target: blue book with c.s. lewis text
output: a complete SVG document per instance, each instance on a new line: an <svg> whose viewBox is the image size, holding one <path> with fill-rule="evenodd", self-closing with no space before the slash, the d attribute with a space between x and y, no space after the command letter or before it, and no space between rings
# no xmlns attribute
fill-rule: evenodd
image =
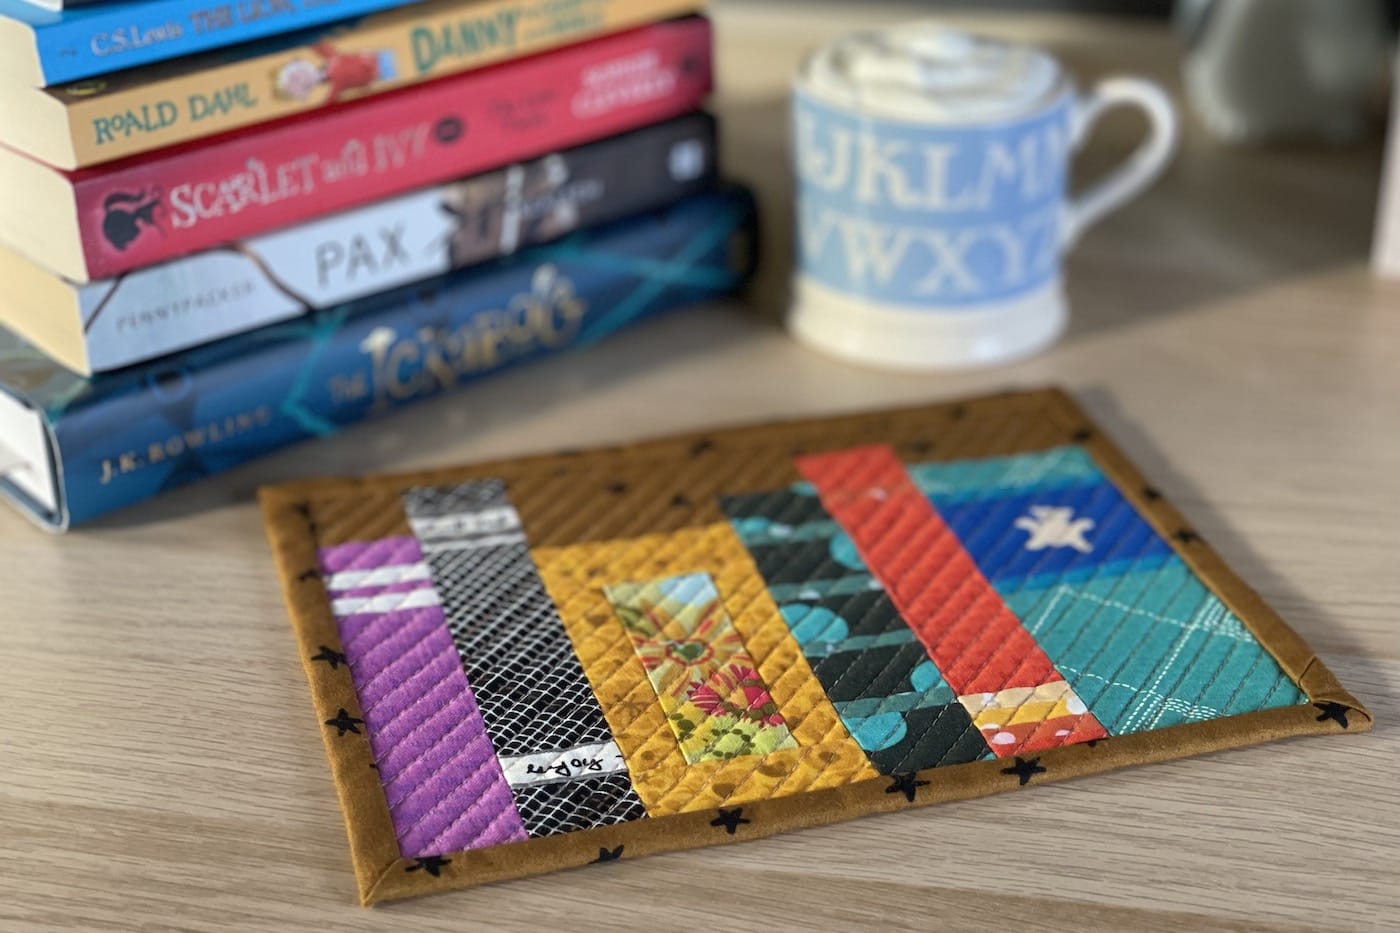
<svg viewBox="0 0 1400 933"><path fill-rule="evenodd" d="M170 59L405 6L419 0L225 0L144 0L84 5L60 11L37 6L27 0L0 0L0 75L38 88L80 80Z"/></svg>
<svg viewBox="0 0 1400 933"><path fill-rule="evenodd" d="M59 367L6 331L0 331L0 491L46 527L61 530L300 440L327 434L342 426L433 394L491 371L601 338L644 316L730 293L743 283L754 265L755 205L747 190L732 187L690 198L668 208L590 231L495 262L250 332L130 368L85 379Z"/></svg>

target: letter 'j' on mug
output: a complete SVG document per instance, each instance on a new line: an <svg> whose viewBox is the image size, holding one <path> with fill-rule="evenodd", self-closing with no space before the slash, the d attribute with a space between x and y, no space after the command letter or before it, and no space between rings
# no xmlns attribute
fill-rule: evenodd
<svg viewBox="0 0 1400 933"><path fill-rule="evenodd" d="M788 327L805 344L856 361L902 368L972 367L1010 361L1046 347L1060 335L1067 321L1060 260L1086 227L1142 191L1168 164L1177 142L1177 121L1168 97L1156 84L1137 78L1111 77L1081 95L1058 62L1038 49L955 33L931 24L916 24L884 31L851 35L813 53L795 80L793 111L798 263ZM1079 195L1067 193L1068 161L1101 112L1119 105L1139 106L1150 120L1146 139L1126 162Z"/></svg>

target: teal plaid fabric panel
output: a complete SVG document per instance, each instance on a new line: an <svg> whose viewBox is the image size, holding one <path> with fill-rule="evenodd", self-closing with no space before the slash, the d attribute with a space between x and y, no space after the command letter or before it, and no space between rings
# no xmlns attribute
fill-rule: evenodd
<svg viewBox="0 0 1400 933"><path fill-rule="evenodd" d="M1199 580L1078 446L1015 456L917 465L909 471L972 555L980 569L1099 720L1111 733L1124 734L1256 710L1306 703L1307 698L1234 614Z"/></svg>
<svg viewBox="0 0 1400 933"><path fill-rule="evenodd" d="M1180 559L1175 558L1151 571L1107 575L1064 585L1002 593L1004 599L1105 727L1113 734L1125 734L1263 709L1306 703L1308 699L1231 611L1203 585Z"/></svg>

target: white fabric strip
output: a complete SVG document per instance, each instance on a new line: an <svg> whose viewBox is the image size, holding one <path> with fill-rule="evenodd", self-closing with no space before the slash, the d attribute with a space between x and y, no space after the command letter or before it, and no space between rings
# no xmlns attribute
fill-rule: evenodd
<svg viewBox="0 0 1400 933"><path fill-rule="evenodd" d="M508 782L512 787L593 778L609 774L626 772L626 762L614 741L563 750L556 750L514 757L501 757L500 762Z"/></svg>
<svg viewBox="0 0 1400 933"><path fill-rule="evenodd" d="M333 613L337 616L368 613L382 613L406 609L440 605L439 597L435 589L429 584L423 588L405 592L387 593L370 597L346 597L332 600Z"/></svg>
<svg viewBox="0 0 1400 933"><path fill-rule="evenodd" d="M363 570L347 570L332 574L326 580L326 586L331 592L369 587L389 585L404 582L431 580L428 566L420 561L406 564L390 565Z"/></svg>
<svg viewBox="0 0 1400 933"><path fill-rule="evenodd" d="M475 537L450 539L420 542L420 547L425 554L444 550L467 550L497 547L504 545L525 543L527 537L522 533L508 533Z"/></svg>
<svg viewBox="0 0 1400 933"><path fill-rule="evenodd" d="M410 523L415 534L421 541L449 538L459 539L482 535L494 535L512 531L519 531L521 527L519 516L515 509L509 506L501 506L466 512L436 516L411 517Z"/></svg>

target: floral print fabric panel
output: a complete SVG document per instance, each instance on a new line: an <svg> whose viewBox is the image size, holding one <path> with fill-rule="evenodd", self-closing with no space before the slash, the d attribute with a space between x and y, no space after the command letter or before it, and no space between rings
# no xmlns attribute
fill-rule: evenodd
<svg viewBox="0 0 1400 933"><path fill-rule="evenodd" d="M618 583L603 589L618 619L623 623L689 763L765 754L798 746L732 623L709 574L698 573L647 581Z"/></svg>

